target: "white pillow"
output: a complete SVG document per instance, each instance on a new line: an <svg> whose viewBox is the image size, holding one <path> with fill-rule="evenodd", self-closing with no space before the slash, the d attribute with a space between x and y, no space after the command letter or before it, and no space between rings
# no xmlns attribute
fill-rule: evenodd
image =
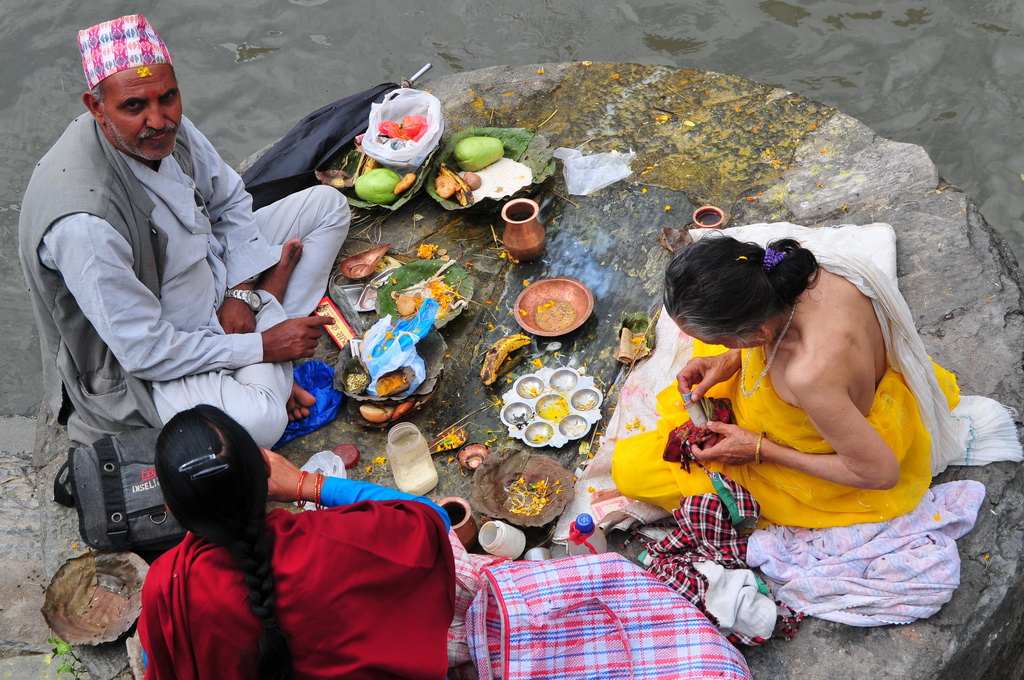
<svg viewBox="0 0 1024 680"><path fill-rule="evenodd" d="M724 229L692 229L688 231L695 241L706 237L711 233L722 233L744 242L752 242L764 247L772 241L782 238L793 238L813 251L815 245L864 258L874 263L892 282L896 283L896 237L893 228L888 223L874 223L866 225L840 225L828 227L811 228L786 222L762 223L731 227Z"/></svg>

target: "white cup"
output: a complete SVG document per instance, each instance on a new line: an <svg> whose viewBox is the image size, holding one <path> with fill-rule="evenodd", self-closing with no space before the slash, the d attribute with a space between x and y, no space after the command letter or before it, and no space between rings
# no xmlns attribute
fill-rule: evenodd
<svg viewBox="0 0 1024 680"><path fill-rule="evenodd" d="M493 555L516 559L523 553L526 543L525 534L519 529L501 521L488 521L479 529L478 540L482 548Z"/></svg>
<svg viewBox="0 0 1024 680"><path fill-rule="evenodd" d="M538 546L526 551L524 558L525 560L534 561L543 561L552 559L552 556L550 552L547 548Z"/></svg>

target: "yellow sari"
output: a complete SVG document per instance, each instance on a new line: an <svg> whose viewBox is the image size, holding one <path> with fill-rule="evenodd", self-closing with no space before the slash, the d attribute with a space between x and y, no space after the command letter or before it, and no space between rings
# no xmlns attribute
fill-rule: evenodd
<svg viewBox="0 0 1024 680"><path fill-rule="evenodd" d="M709 462L707 469L721 471L748 489L761 505L762 522L816 528L886 520L915 508L931 482L930 453L931 437L923 425L915 398L901 375L889 367L879 383L867 419L894 452L902 469L897 486L888 490L864 490L824 480L802 472L770 462L737 466ZM676 464L661 459L670 431L689 419L674 383L657 396L657 409L660 417L656 429L621 440L614 450L612 476L619 491L629 497L658 505L670 511L678 507L680 497L714 492L706 474L694 465L689 473ZM781 400L773 390L767 374L750 398L743 397L740 385L740 372L710 390L707 396L731 399L735 424L754 432L764 431L771 440L806 453L835 455L830 445L817 432L803 411ZM933 363L939 384L952 411L959 401L959 390L954 375ZM748 383L764 369L765 353L761 348L742 351L745 361L749 352ZM693 356L709 356L725 352L725 348L695 341Z"/></svg>

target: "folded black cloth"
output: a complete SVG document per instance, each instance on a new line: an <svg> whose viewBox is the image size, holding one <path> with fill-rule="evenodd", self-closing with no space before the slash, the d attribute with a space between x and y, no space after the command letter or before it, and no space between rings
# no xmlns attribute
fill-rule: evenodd
<svg viewBox="0 0 1024 680"><path fill-rule="evenodd" d="M295 192L319 184L313 170L320 169L340 150L366 129L371 104L380 102L384 95L398 87L395 83L384 83L372 88L331 103L309 114L243 173L242 178L253 199L253 209L258 209Z"/></svg>

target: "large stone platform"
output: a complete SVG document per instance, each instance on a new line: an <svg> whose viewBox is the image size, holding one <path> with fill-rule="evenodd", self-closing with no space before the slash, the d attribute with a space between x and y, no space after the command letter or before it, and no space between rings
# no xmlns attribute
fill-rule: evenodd
<svg viewBox="0 0 1024 680"><path fill-rule="evenodd" d="M491 440L494 448L512 444L502 432L493 401L507 388L485 389L478 378L480 357L494 340L518 329L509 311L525 280L569 275L586 283L595 294L595 314L581 329L563 338L559 357L545 354L545 361L577 360L609 387L622 378L613 354L618 322L625 313L657 309L661 272L669 255L655 240L663 226L685 227L694 205L712 203L725 209L728 225L780 221L816 226L889 222L897 231L899 281L927 347L937 361L956 373L965 394L988 395L1019 411L1024 404L1022 294L1020 269L1002 238L986 222L963 191L944 182L922 148L880 138L858 121L804 97L732 76L669 67L580 63L490 68L423 82L444 104L448 134L467 127L486 125L538 129L553 146L581 147L585 153L634 149L633 176L588 197L568 197L560 174L538 191L549 241L543 259L519 265L499 256L500 218L492 212L444 212L425 194L394 213L359 214L343 254L361 251L371 244L392 242L394 255L411 260L419 243L435 243L465 263L476 283L475 303L442 331L451 354L439 396L411 418L430 436L466 415L471 441ZM933 618L902 627L858 629L808 619L794 640L744 651L756 677L801 680L832 678L1018 678L1024 587L1019 574L1024 507L1020 465L999 464L981 468L954 468L937 480L978 479L989 491L976 528L960 541L963 582L951 601ZM299 463L314 452L349 440L365 452L356 476L391 485L390 473L369 461L383 452L383 433L354 423L351 403L334 423L286 446L283 452ZM43 503L46 571L50 575L64 559L81 550L71 516L52 503ZM62 434L52 423L41 427L35 454L43 490L49 485ZM443 475L434 496L467 495L469 477L443 454L435 459ZM585 460L574 447L546 451L571 469ZM324 340L322 358L337 359Z"/></svg>

